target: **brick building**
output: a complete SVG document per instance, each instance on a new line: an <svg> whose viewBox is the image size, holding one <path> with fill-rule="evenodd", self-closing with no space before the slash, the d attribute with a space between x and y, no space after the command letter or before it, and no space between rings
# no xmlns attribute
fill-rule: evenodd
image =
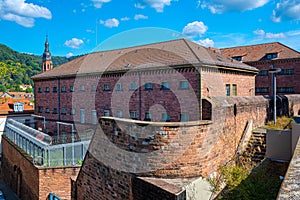
<svg viewBox="0 0 300 200"><path fill-rule="evenodd" d="M255 95L273 95L272 84L272 75L268 73L268 70L272 68L281 68L281 72L276 76L277 80L277 94L300 94L300 53L293 49L278 42L273 43L259 44L255 45L234 47L221 49L222 54L236 60L254 67L260 70L256 77L255 84Z"/></svg>
<svg viewBox="0 0 300 200"><path fill-rule="evenodd" d="M87 54L53 69L47 70L43 73L32 77L35 84L35 114L42 115L48 120L47 131L55 134L57 126L54 121L75 122L77 131L81 125L96 125L99 116L110 116L150 121L169 121L173 122L184 121L192 121L211 118L202 111L206 101L215 96L254 96L255 77L257 69L224 56L219 53L184 39L170 41L127 48Z"/></svg>

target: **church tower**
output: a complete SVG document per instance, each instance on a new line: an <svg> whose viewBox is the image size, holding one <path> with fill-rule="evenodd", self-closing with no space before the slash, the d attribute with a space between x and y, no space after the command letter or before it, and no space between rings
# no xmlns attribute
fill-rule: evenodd
<svg viewBox="0 0 300 200"><path fill-rule="evenodd" d="M48 36L47 34L45 44L45 48L42 59L42 72L44 72L52 69L53 67L52 63L51 54L49 50L49 47Z"/></svg>

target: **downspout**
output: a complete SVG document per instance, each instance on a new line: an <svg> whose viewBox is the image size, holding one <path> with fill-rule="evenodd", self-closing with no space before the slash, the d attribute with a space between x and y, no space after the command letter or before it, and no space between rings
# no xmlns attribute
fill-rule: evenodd
<svg viewBox="0 0 300 200"><path fill-rule="evenodd" d="M61 91L60 82L60 78L56 78L58 79L58 121L62 120L61 119L60 110L60 99Z"/></svg>

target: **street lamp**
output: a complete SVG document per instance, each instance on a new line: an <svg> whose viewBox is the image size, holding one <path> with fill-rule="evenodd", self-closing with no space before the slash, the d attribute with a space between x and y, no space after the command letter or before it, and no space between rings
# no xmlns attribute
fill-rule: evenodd
<svg viewBox="0 0 300 200"><path fill-rule="evenodd" d="M269 73L272 74L273 82L273 90L274 106L274 124L276 124L276 113L277 115L276 106L276 74L282 71L281 70L280 68L274 68L272 64L272 68L270 70L269 68Z"/></svg>
<svg viewBox="0 0 300 200"><path fill-rule="evenodd" d="M45 124L46 126L46 121L44 116L41 116L33 114L30 116L38 118L43 118L44 120L43 125L44 123L44 133L46 129L46 128Z"/></svg>
<svg viewBox="0 0 300 200"><path fill-rule="evenodd" d="M75 158L74 153L74 124L63 122L57 122L56 121L58 130L57 131L59 136L59 125L68 125L72 127L71 139L72 143L72 162L73 166L75 164L74 161L74 156Z"/></svg>

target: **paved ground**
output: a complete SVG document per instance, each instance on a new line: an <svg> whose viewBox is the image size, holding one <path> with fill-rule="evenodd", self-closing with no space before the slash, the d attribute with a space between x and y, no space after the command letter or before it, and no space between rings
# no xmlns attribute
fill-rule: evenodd
<svg viewBox="0 0 300 200"><path fill-rule="evenodd" d="M12 190L6 185L2 179L0 179L0 188L4 193L7 200L21 200L15 195L17 194L14 194Z"/></svg>

